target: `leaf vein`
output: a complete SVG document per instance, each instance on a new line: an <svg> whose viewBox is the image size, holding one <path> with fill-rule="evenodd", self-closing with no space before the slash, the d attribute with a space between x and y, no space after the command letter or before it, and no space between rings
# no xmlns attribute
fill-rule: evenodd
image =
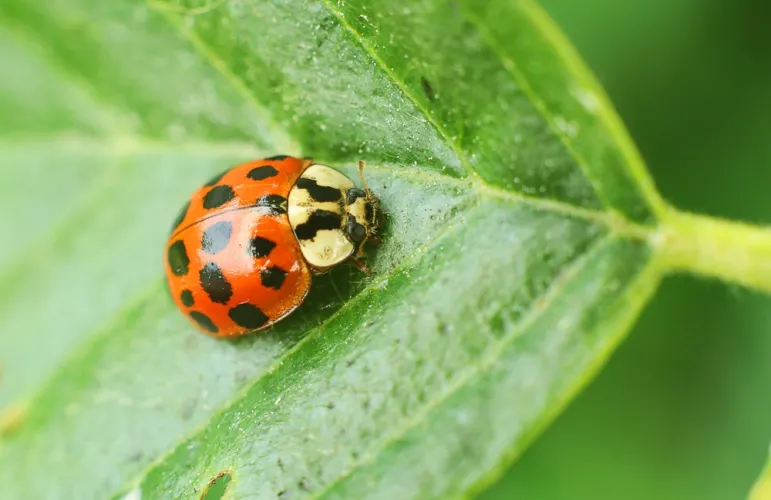
<svg viewBox="0 0 771 500"><path fill-rule="evenodd" d="M550 17L544 11L542 7L532 0L519 0L519 6L530 22L543 34L545 39L552 47L575 78L583 85L591 91L601 104L598 108L597 115L606 128L621 152L625 161L622 162L623 168L642 189L643 196L654 214L660 217L667 211L667 207L655 187L653 181L648 173L643 161L626 128L621 121L605 91L594 76L581 61L575 48L565 37L554 24Z"/></svg>
<svg viewBox="0 0 771 500"><path fill-rule="evenodd" d="M506 55L484 24L480 19L465 8L461 8L460 11L482 36L490 47L500 60L503 67L514 79L531 102L536 110L541 116L554 136L559 140L590 182L596 194L606 208L613 209L603 190L602 185L594 174L585 158L574 148L570 137L561 130L557 125L555 117L544 101L533 88L528 79L519 69L517 63Z"/></svg>
<svg viewBox="0 0 771 500"><path fill-rule="evenodd" d="M374 47L372 47L360 33L345 19L344 15L334 8L328 0L320 0L320 2L326 9L351 36L364 50L378 67L386 74L391 81L413 104L416 108L454 151L460 163L472 178L479 177L471 166L466 155L463 152L457 141L453 140L447 130L440 124L420 101L408 88L405 82L399 78L394 71L390 69L383 59L379 56Z"/></svg>
<svg viewBox="0 0 771 500"><path fill-rule="evenodd" d="M301 155L302 150L301 146L276 120L272 113L260 102L255 94L250 90L243 80L236 75L228 66L224 60L217 55L211 47L207 44L191 29L185 28L180 21L178 13L164 5L152 0L147 0L147 5L150 10L160 13L178 33L188 41L194 49L210 63L213 68L219 72L222 76L252 107L257 114L263 119L272 134L277 150L289 154Z"/></svg>
<svg viewBox="0 0 771 500"><path fill-rule="evenodd" d="M0 139L0 146L37 148L44 144L50 145L54 141L53 147L78 151L90 154L96 152L124 157L144 153L158 153L175 152L252 157L264 154L260 149L251 144L241 141L211 142L172 142L136 136L120 136L104 138L81 137L77 135L62 134L45 138L33 137L26 138ZM475 189L479 196L502 199L516 203L523 203L538 209L567 215L582 219L594 221L612 228L617 232L646 240L654 229L637 224L614 213L579 207L554 199L530 196L520 193L495 187L484 182L480 179L459 179L427 170L393 168L382 165L368 164L366 169L384 172L403 179L456 186L460 189ZM23 257L16 261L14 265L6 265L2 267L20 268L20 262L40 263L25 252ZM101 183L88 193L89 198L99 199L99 194L108 184ZM50 230L54 234L62 234L61 226L69 227L73 224L66 219L59 224L59 228ZM341 163L332 161L326 162L321 162L331 166L344 167ZM93 200L80 202L82 207L90 207L94 204ZM6 282L7 273L0 272L0 284ZM82 208L77 213L86 209Z"/></svg>
<svg viewBox="0 0 771 500"><path fill-rule="evenodd" d="M69 82L75 90L79 91L83 96L90 98L95 110L108 122L112 131L118 133L128 130L119 110L108 103L96 87L90 83L84 75L64 66L51 48L51 43L42 36L45 30L31 29L26 23L12 20L8 17L4 17L5 22L0 22L7 27L6 31L21 45L25 46L31 54L35 54L45 63L46 67L51 68L65 81Z"/></svg>
<svg viewBox="0 0 771 500"><path fill-rule="evenodd" d="M627 296L636 298L635 303L616 319L618 325L614 333L605 342L591 364L582 375L573 379L549 409L545 410L544 417L526 432L515 446L508 451L502 459L498 468L481 477L471 486L466 490L479 493L500 477L523 451L528 449L535 440L565 409L568 405L580 392L583 387L598 373L621 342L644 306L656 290L661 279L662 273L661 259L654 256L645 267L640 270L634 280L624 292Z"/></svg>

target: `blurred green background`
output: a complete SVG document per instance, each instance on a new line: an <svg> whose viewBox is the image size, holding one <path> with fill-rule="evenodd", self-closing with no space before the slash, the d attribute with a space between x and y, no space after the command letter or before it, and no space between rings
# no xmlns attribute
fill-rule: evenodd
<svg viewBox="0 0 771 500"><path fill-rule="evenodd" d="M628 338L596 380L482 499L517 498L579 499L744 499L766 460L771 433L771 299L719 283L686 277L668 278ZM771 219L771 2L748 0L541 0L602 82L638 145L664 198L682 209L767 224Z"/></svg>

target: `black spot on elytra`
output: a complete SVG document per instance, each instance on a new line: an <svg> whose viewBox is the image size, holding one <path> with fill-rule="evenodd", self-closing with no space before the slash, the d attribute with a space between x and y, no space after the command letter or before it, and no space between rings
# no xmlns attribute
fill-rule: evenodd
<svg viewBox="0 0 771 500"><path fill-rule="evenodd" d="M248 255L254 258L260 258L267 257L276 245L275 243L265 238L257 236L250 240L247 250Z"/></svg>
<svg viewBox="0 0 771 500"><path fill-rule="evenodd" d="M189 290L183 290L180 295L180 299L183 304L187 307L190 307L194 305L194 298L192 292Z"/></svg>
<svg viewBox="0 0 771 500"><path fill-rule="evenodd" d="M184 219L187 214L188 210L190 206L190 201L188 201L182 208L175 219L173 223L171 231L172 233L180 226Z"/></svg>
<svg viewBox="0 0 771 500"><path fill-rule="evenodd" d="M317 210L311 214L307 221L297 226L295 233L298 238L303 240L315 238L317 231L329 229L339 229L342 225L342 221L340 215L335 213L323 210Z"/></svg>
<svg viewBox="0 0 771 500"><path fill-rule="evenodd" d="M225 170L227 171L222 172L209 180L208 182L204 184L204 187L209 187L213 186L219 182L229 170Z"/></svg>
<svg viewBox="0 0 771 500"><path fill-rule="evenodd" d="M261 281L262 285L267 288L280 289L288 273L279 267L274 266L262 270L260 273Z"/></svg>
<svg viewBox="0 0 771 500"><path fill-rule="evenodd" d="M243 328L252 329L258 328L266 324L269 320L268 316L263 313L261 309L249 303L244 303L230 309L229 316L235 323Z"/></svg>
<svg viewBox="0 0 771 500"><path fill-rule="evenodd" d="M182 240L178 240L169 247L167 257L169 265L173 273L178 276L183 276L187 274L189 270L189 265L190 261L184 244Z"/></svg>
<svg viewBox="0 0 771 500"><path fill-rule="evenodd" d="M251 170L247 175L248 178L257 181L266 179L278 175L278 170L268 164L263 166L257 167Z"/></svg>
<svg viewBox="0 0 771 500"><path fill-rule="evenodd" d="M227 280L219 266L213 262L208 262L199 273L201 285L204 290L213 302L221 304L226 304L230 299L232 295L232 288L230 284Z"/></svg>
<svg viewBox="0 0 771 500"><path fill-rule="evenodd" d="M213 188L206 194L203 200L203 207L206 209L212 209L217 208L231 201L235 196L233 189L227 185L221 185Z"/></svg>
<svg viewBox="0 0 771 500"><path fill-rule="evenodd" d="M223 250L228 244L230 240L232 232L232 223L229 221L219 221L206 229L202 236L201 246L203 251L211 255L213 255Z"/></svg>
<svg viewBox="0 0 771 500"><path fill-rule="evenodd" d="M314 200L321 202L336 202L342 200L342 194L339 189L332 187L319 185L316 180L308 178L299 178L296 183L298 188L305 189Z"/></svg>
<svg viewBox="0 0 771 500"><path fill-rule="evenodd" d="M286 159L290 157L286 155L276 155L274 156L273 156L265 158L265 160L272 161L281 161Z"/></svg>
<svg viewBox="0 0 771 500"><path fill-rule="evenodd" d="M203 328L208 331L212 333L217 333L218 329L214 323L209 317L202 313L197 311L192 311L189 313L191 318Z"/></svg>
<svg viewBox="0 0 771 500"><path fill-rule="evenodd" d="M268 195L265 195L259 198L255 202L255 206L269 209L269 213L272 215L277 215L286 213L287 209L287 200L283 196L272 194Z"/></svg>

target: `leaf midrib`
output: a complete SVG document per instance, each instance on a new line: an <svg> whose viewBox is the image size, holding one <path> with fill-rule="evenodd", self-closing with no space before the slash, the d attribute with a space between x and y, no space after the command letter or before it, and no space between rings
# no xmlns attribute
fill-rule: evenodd
<svg viewBox="0 0 771 500"><path fill-rule="evenodd" d="M120 180L116 173L120 171L120 161L137 155L152 153L173 153L177 151L188 154L192 152L200 154L255 157L263 153L253 145L243 141L193 142L173 142L137 136L126 135L102 138L67 133L46 138L34 137L10 139L6 138L0 139L0 146L36 149L44 145L91 154L101 152L112 154L116 162L110 170L75 202L78 208L43 235L27 245L27 251L21 251L18 258L10 260L0 272L0 283L6 282L6 276L15 275L40 265L41 249L48 248L44 243L67 231L80 216L88 213L104 192ZM614 212L581 207L558 200L542 197L535 197L489 185L476 175L471 178L460 179L431 170L409 169L396 169L367 163L367 170L384 171L397 177L426 181L475 190L481 198L495 198L528 205L543 210L601 223L620 235L626 235L638 239L649 239L656 228L631 221ZM348 166L337 162L317 159L321 163L336 167Z"/></svg>
<svg viewBox="0 0 771 500"><path fill-rule="evenodd" d="M21 253L19 258L11 260L0 272L0 283L7 282L9 277L20 276L41 265L46 259L41 259L41 249L48 248L44 243L67 231L81 216L90 212L93 204L98 202L102 193L114 183L119 182L119 177L114 174L120 170L120 160L142 153L153 152L172 152L176 150L194 150L203 153L232 154L235 149L245 155L258 154L258 149L247 143L238 142L212 143L173 143L144 138L123 136L109 141L96 141L90 138L75 139L67 136L59 145L82 147L91 152L97 149L113 152L116 156L116 166L105 179L88 192L79 204L79 208L49 231L28 246L31 250ZM560 201L529 196L488 185L478 177L471 179L459 179L429 170L397 169L367 164L367 169L386 172L391 176L474 190L478 199L499 199L516 204L524 204L540 210L564 215L601 224L609 228L611 234L641 240L650 240L654 235L655 228L641 225L623 218L612 212L606 212L574 206ZM130 314L131 308L124 308L92 330L100 332L109 330L108 326L126 315ZM100 340L101 334L86 335L88 342L83 346L86 350ZM143 288L125 302L132 305L138 296L145 296L147 288ZM11 403L8 408L0 413L0 417L17 406ZM42 388L32 396L24 399L34 400L37 394L44 393ZM342 167L346 166L335 162L323 162L332 166ZM162 278L148 287L155 288ZM403 262L413 258L412 254L404 258ZM70 364L65 360L61 365L65 367ZM76 350L81 353L83 347ZM43 389L49 385L43 384Z"/></svg>
<svg viewBox="0 0 771 500"><path fill-rule="evenodd" d="M33 250L48 248L43 243L66 231L84 214L89 213L93 204L98 202L102 193L114 183L119 182L119 177L114 174L120 170L120 160L139 154L150 152L172 152L176 150L229 154L236 150L248 154L257 154L258 149L247 143L238 142L214 143L174 143L144 138L123 136L111 141L96 141L91 138L74 139L68 136L60 145L75 145L91 152L101 148L116 154L116 168L92 189L78 202L79 208L49 231L28 246L31 250L21 253L19 258L11 260L0 273L0 283L7 282L8 277L20 276L44 262L39 251ZM607 212L579 207L555 200L533 197L488 185L479 178L471 179L459 179L430 170L399 169L367 164L367 169L386 172L390 175L405 179L457 187L475 191L475 199L498 199L517 204L524 204L543 211L555 213L601 224L608 228L611 235L640 240L651 240L655 235L655 229L625 219L612 212ZM92 330L96 332L108 332L110 325L132 312L134 308L128 305ZM144 297L149 289L156 289L162 278L135 293L126 302L128 304L142 303L136 297ZM89 340L75 352L81 353L100 341L102 334L86 335ZM31 401L46 390L47 383L25 400ZM396 269L421 253L417 251L405 257ZM18 405L12 403L0 413L0 421L3 415ZM367 292L369 285L349 301L353 302L363 293ZM331 166L342 167L347 166L334 162L323 162ZM63 361L61 367L69 366L69 361ZM50 380L55 380L55 370Z"/></svg>
<svg viewBox="0 0 771 500"><path fill-rule="evenodd" d="M376 165L367 165L367 169L384 172L405 179L470 189L476 192L476 199L499 199L516 204L524 204L543 211L556 213L601 224L610 229L610 235L648 241L656 230L619 217L614 213L582 208L559 201L528 196L488 185L480 179L459 179L430 170L397 169ZM70 137L59 137L61 146L74 145L90 152L98 149L113 152L119 160L139 154L151 152L196 151L203 153L232 154L235 149L246 156L256 154L258 150L250 144L241 142L173 143L151 139L125 136L108 141L95 140L91 138L75 138ZM120 170L120 161L116 169L105 177L109 184L100 183L88 192L79 204L80 208L43 236L42 240L48 240L65 231L84 213L88 213L93 203L97 203L102 192L112 184L120 180L114 173ZM11 270L2 273L5 277L22 273L33 267L39 267L41 263L39 252L27 251L18 259L12 261L6 268ZM132 312L134 304L141 303L136 297L144 297L150 289L156 289L162 278L136 293L125 302L131 306L124 308L93 330L97 332L109 331L109 325ZM102 335L87 335L88 341L82 348L77 349L78 354L100 341ZM421 253L416 251L403 259L397 269ZM30 248L47 248L38 241L31 244ZM368 291L368 286L348 302L354 302L362 294ZM342 167L346 166L335 162L323 162L332 166ZM44 384L38 394L43 393L49 384ZM70 362L64 361L61 366L67 367ZM371 285L377 285L377 279Z"/></svg>

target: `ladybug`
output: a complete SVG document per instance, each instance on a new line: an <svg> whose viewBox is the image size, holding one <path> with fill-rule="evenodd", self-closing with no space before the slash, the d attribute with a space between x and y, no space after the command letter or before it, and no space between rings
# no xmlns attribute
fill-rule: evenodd
<svg viewBox="0 0 771 500"><path fill-rule="evenodd" d="M376 235L381 219L379 203L365 183L362 173L363 163L358 164L364 189L357 188L350 179L335 169L304 159L287 156L275 156L238 165L213 179L194 193L178 216L166 245L165 270L170 292L176 305L202 332L219 337L234 337L269 327L294 311L304 300L310 289L312 275L323 273L343 262L351 262L364 272L371 273L361 259L365 242L379 240Z"/></svg>

